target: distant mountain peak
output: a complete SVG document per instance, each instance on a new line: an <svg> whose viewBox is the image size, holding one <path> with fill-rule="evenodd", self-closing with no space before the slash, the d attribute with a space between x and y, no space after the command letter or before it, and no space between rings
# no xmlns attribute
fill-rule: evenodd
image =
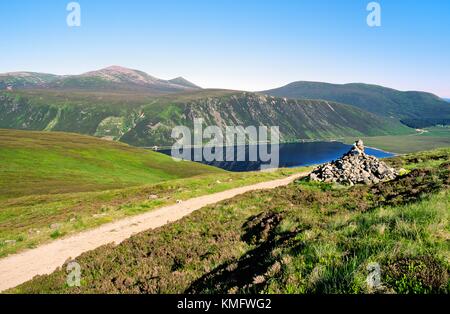
<svg viewBox="0 0 450 314"><path fill-rule="evenodd" d="M262 93L278 97L284 97L292 99L319 99L341 103L348 104L363 110L386 117L399 119L406 125L416 128L428 126L435 124L446 124L450 117L450 106L442 99L431 93L416 91L401 91L377 85L361 83L334 84L328 83L297 81L279 88L263 91Z"/></svg>
<svg viewBox="0 0 450 314"><path fill-rule="evenodd" d="M26 77L31 76L34 74L31 72L25 72L20 71L16 72L8 72L0 75L3 76L9 76Z"/></svg>
<svg viewBox="0 0 450 314"><path fill-rule="evenodd" d="M201 89L201 87L200 87L180 76L170 80L168 81L171 82L171 83L186 87L191 88L197 89Z"/></svg>
<svg viewBox="0 0 450 314"><path fill-rule="evenodd" d="M113 66L110 66L103 69L105 70L122 71L135 71L132 69L116 65L111 65Z"/></svg>
<svg viewBox="0 0 450 314"><path fill-rule="evenodd" d="M114 65L99 70L93 71L88 72L81 75L82 76L93 76L100 77L107 80L116 81L132 81L136 83L141 83L143 84L148 83L152 83L160 80L151 76L144 72L140 71L119 66Z"/></svg>
<svg viewBox="0 0 450 314"><path fill-rule="evenodd" d="M113 65L108 67L93 71L88 72L83 74L83 75L87 74L106 73L112 73L128 75L135 75L138 73L142 75L144 74L145 75L149 76L149 75L141 71L133 69L115 65Z"/></svg>
<svg viewBox="0 0 450 314"><path fill-rule="evenodd" d="M29 72L15 72L0 74L0 90L5 89L28 89L32 88L45 89L64 89L87 90L109 90L113 91L120 90L126 90L143 91L160 94L181 92L185 91L202 89L181 77L171 80L160 79L150 75L142 71L114 65L97 70L91 71L78 75L57 75Z"/></svg>

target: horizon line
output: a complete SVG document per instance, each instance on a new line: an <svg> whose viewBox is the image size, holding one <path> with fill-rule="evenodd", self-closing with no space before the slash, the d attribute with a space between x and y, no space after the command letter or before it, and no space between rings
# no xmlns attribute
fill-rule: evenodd
<svg viewBox="0 0 450 314"><path fill-rule="evenodd" d="M216 89L231 90L249 92L257 93L279 88L281 88L293 83L303 82L308 83L318 83L334 85L339 85L360 84L377 86L385 88L388 88L402 92L417 92L428 93L436 96L444 100L450 100L450 95L446 96L441 96L436 93L425 90L417 89L402 89L388 86L378 83L374 83L358 81L343 82L323 81L302 79L288 82L282 85L262 90L250 90L239 88L240 89L233 88L215 87L211 86L207 87L199 87L202 89ZM29 70L19 70L4 72L0 72L0 76L3 75L8 75L22 73L35 73L52 75L59 76L80 76L87 73L99 71L112 68L120 68L130 70L143 72L148 75L154 77L158 79L167 81L179 78L182 78L192 83L197 85L197 82L193 82L188 79L183 75L179 75L173 78L165 79L159 77L149 73L145 70L113 64L108 66L86 71L79 73L68 73L62 74Z"/></svg>

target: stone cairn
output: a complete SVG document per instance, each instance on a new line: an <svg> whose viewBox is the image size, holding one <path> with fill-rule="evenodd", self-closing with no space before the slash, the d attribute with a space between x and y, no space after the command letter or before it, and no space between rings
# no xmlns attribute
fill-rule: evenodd
<svg viewBox="0 0 450 314"><path fill-rule="evenodd" d="M364 149L364 145L362 140L357 140L350 151L337 160L321 165L312 171L309 177L311 181L316 181L345 184L351 185L358 184L365 184L369 185L378 183L382 181L387 181L397 178L398 172L394 169L389 167L383 162L377 159L376 157L365 154Z"/></svg>

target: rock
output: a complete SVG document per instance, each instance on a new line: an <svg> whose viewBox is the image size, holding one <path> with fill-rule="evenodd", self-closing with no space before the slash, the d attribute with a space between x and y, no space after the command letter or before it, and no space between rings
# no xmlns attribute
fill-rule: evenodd
<svg viewBox="0 0 450 314"><path fill-rule="evenodd" d="M54 223L50 225L50 228L53 229L58 229L62 226L61 225L60 223Z"/></svg>
<svg viewBox="0 0 450 314"><path fill-rule="evenodd" d="M28 233L31 235L36 234L40 234L40 230L33 228L32 228L28 230Z"/></svg>
<svg viewBox="0 0 450 314"><path fill-rule="evenodd" d="M356 141L354 145L355 145L356 148L363 152L364 152L364 145L362 140L360 139Z"/></svg>
<svg viewBox="0 0 450 314"><path fill-rule="evenodd" d="M374 156L366 155L364 151L364 145L362 140L357 140L350 151L337 160L322 165L313 170L309 177L310 180L315 181L329 182L345 184L352 186L359 183L369 185L394 179L398 176L398 172L394 169L389 167L383 162L379 160Z"/></svg>
<svg viewBox="0 0 450 314"><path fill-rule="evenodd" d="M15 240L5 240L4 243L8 245L12 245L16 244L17 241Z"/></svg>
<svg viewBox="0 0 450 314"><path fill-rule="evenodd" d="M182 203L182 200L176 200L177 205L178 204Z"/></svg>
<svg viewBox="0 0 450 314"><path fill-rule="evenodd" d="M148 198L149 199L156 199L159 197L157 195L151 194L153 195L149 195Z"/></svg>

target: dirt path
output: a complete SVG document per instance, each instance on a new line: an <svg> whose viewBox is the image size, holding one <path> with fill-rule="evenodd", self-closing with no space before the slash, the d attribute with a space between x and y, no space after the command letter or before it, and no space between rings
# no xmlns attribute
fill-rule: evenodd
<svg viewBox="0 0 450 314"><path fill-rule="evenodd" d="M16 286L31 279L36 275L49 274L62 265L69 259L76 257L83 253L112 242L119 243L136 233L159 227L165 224L179 219L205 206L219 202L249 191L264 189L270 189L288 184L297 178L307 175L307 173L299 173L289 177L232 189L217 193L189 199L181 203L159 208L146 213L134 216L110 223L101 226L69 237L54 241L45 245L0 259L0 292Z"/></svg>

